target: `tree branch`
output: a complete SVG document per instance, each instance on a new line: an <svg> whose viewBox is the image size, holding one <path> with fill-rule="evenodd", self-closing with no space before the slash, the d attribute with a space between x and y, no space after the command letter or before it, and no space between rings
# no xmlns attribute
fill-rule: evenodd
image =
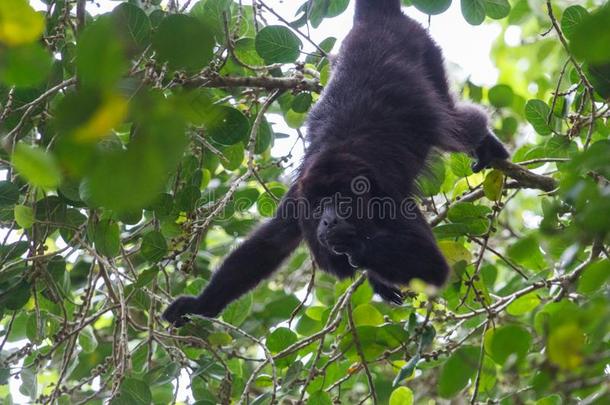
<svg viewBox="0 0 610 405"><path fill-rule="evenodd" d="M230 88L247 87L260 88L268 90L302 90L313 91L319 93L322 91L322 87L317 80L308 79L296 77L283 78L269 77L248 77L226 76L218 76L213 78L203 77L199 77L185 81L184 88L208 87L221 88Z"/></svg>
<svg viewBox="0 0 610 405"><path fill-rule="evenodd" d="M526 169L521 166L508 161L496 161L491 165L496 169L502 171L507 176L518 181L521 188L528 188L539 189L548 192L556 190L558 186L556 180L551 177L537 174Z"/></svg>

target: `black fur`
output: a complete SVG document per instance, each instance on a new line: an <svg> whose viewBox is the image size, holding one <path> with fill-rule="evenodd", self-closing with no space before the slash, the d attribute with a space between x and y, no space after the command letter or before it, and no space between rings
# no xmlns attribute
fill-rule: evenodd
<svg viewBox="0 0 610 405"><path fill-rule="evenodd" d="M449 91L440 50L421 26L400 12L400 0L358 0L353 28L345 40L333 68L332 77L321 98L311 111L308 122L308 148L296 180L282 202L274 219L264 224L227 258L199 297L180 297L164 312L165 319L178 326L184 323L186 313L216 317L226 305L257 285L259 281L270 275L304 238L320 268L341 278L352 276L357 268L367 269L372 287L383 299L398 304L403 300L398 286L417 278L441 287L450 270L437 246L430 228L420 212L410 199L415 191L415 179L424 167L431 149L466 152L478 159L472 168L478 172L494 160L508 158L508 153L489 129L487 115L477 106L455 102ZM364 214L354 215L361 206L367 207ZM364 182L364 189L358 189L356 181Z"/></svg>

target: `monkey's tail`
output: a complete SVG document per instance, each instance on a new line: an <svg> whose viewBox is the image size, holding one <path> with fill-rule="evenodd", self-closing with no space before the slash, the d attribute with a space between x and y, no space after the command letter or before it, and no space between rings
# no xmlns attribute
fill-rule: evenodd
<svg viewBox="0 0 610 405"><path fill-rule="evenodd" d="M401 14L401 4L400 0L356 0L355 17L355 21L363 20L381 15L393 16Z"/></svg>

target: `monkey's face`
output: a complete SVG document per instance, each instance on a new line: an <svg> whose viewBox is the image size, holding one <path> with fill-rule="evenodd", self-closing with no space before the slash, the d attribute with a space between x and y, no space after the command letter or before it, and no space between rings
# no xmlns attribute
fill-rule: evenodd
<svg viewBox="0 0 610 405"><path fill-rule="evenodd" d="M337 254L343 254L359 240L364 240L371 232L377 216L376 207L371 205L375 195L376 185L373 176L366 166L351 156L345 157L338 155L331 161L321 158L308 168L300 180L300 195L308 206L307 215L301 221L310 244L317 243L332 253Z"/></svg>

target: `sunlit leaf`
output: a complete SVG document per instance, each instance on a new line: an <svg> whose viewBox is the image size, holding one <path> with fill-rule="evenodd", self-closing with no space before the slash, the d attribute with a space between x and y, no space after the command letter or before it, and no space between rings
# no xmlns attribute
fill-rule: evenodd
<svg viewBox="0 0 610 405"><path fill-rule="evenodd" d="M585 335L579 326L576 323L570 322L552 329L548 337L547 346L549 360L554 364L563 369L573 369L577 367L582 363L583 357L582 349L585 343Z"/></svg>
<svg viewBox="0 0 610 405"><path fill-rule="evenodd" d="M15 219L18 225L25 229L29 228L33 225L35 220L34 213L33 209L31 207L22 205L16 205L14 209L14 213Z"/></svg>
<svg viewBox="0 0 610 405"><path fill-rule="evenodd" d="M275 63L289 63L293 62L298 58L302 44L299 38L289 29L283 26L267 26L258 33L255 39L255 46L258 53L268 64Z"/></svg>
<svg viewBox="0 0 610 405"><path fill-rule="evenodd" d="M548 119L550 114L550 109L548 105L543 101L533 99L528 101L525 107L525 115L527 119L534 128L537 133L541 135L550 135L552 131L548 123Z"/></svg>
<svg viewBox="0 0 610 405"><path fill-rule="evenodd" d="M564 34L567 38L571 38L575 28L580 24L585 17L589 15L588 11L583 7L579 5L574 5L565 9L563 14L561 18L561 28Z"/></svg>
<svg viewBox="0 0 610 405"><path fill-rule="evenodd" d="M44 18L41 14L34 11L30 6L27 0L3 0L0 4L0 41L9 46L17 46L31 43L35 41L42 35L45 25Z"/></svg>
<svg viewBox="0 0 610 405"><path fill-rule="evenodd" d="M50 189L56 188L59 184L61 180L61 173L55 158L49 153L40 148L32 147L19 142L12 156L12 163L16 170L35 186Z"/></svg>

